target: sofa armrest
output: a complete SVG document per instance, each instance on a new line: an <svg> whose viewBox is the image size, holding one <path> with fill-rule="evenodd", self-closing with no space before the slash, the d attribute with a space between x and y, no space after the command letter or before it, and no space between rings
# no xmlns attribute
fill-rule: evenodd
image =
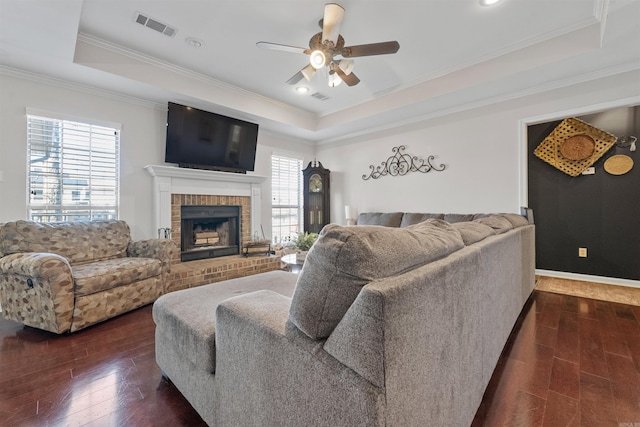
<svg viewBox="0 0 640 427"><path fill-rule="evenodd" d="M162 263L163 271L169 272L172 258L176 249L176 246L174 242L168 239L149 239L147 240L133 241L128 244L127 251L127 256L132 257L154 258L160 260Z"/></svg>
<svg viewBox="0 0 640 427"><path fill-rule="evenodd" d="M2 313L5 318L19 322L23 324L56 333L62 333L68 331L71 326L74 304L74 288L70 265L65 258L51 253L17 253L0 258L0 303L2 307Z"/></svg>
<svg viewBox="0 0 640 427"><path fill-rule="evenodd" d="M221 303L216 311L216 387L219 391L215 409L219 425L275 425L286 426L315 425L320 420L327 425L373 426L384 425L384 397L383 390L373 385L326 353L322 348L324 341L310 339L287 320L291 299L271 291L258 291L228 299Z"/></svg>

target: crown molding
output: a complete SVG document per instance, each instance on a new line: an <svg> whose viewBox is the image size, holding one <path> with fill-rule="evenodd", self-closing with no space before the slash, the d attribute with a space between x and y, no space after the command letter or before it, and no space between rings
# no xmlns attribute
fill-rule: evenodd
<svg viewBox="0 0 640 427"><path fill-rule="evenodd" d="M418 115L401 121L397 121L392 123L375 127L370 127L364 130L345 134L337 137L320 140L316 140L316 145L320 146L339 142L343 143L351 139L373 134L375 133L398 128L428 120L449 115L525 97L534 95L575 85L632 71L640 70L640 65L636 62L632 62L623 64L573 76L571 78L561 79L534 86L507 94L486 98L473 102L461 102L457 105L446 109L442 109L434 112Z"/></svg>
<svg viewBox="0 0 640 427"><path fill-rule="evenodd" d="M601 24L601 30L604 26L602 19L603 12L599 11L596 15L596 11L601 9L594 6L594 16L586 18L564 28L537 35L510 45L487 54L471 58L466 61L458 63L455 67L444 68L429 74L405 83L403 85L393 89L394 92L404 89L469 68L514 52L534 46L540 43L549 41L588 27L592 25ZM608 0L595 0L595 3L608 3ZM607 13L604 13L605 18Z"/></svg>
<svg viewBox="0 0 640 427"><path fill-rule="evenodd" d="M156 109L165 110L167 105L146 99L135 97L118 92L98 88L88 85L70 81L11 67L0 65L0 74L49 85L93 95L104 97L127 103Z"/></svg>
<svg viewBox="0 0 640 427"><path fill-rule="evenodd" d="M282 109L294 111L299 111L299 108L283 102L277 101L259 94L213 78L208 76L165 61L160 60L114 43L107 41L86 33L78 32L77 41L85 43L147 64L164 70L173 73L192 79L209 86L253 98L260 102L270 104Z"/></svg>

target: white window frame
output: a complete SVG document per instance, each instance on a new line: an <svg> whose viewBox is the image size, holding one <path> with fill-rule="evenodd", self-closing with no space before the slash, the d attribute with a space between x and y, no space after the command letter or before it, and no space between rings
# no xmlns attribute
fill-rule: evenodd
<svg viewBox="0 0 640 427"><path fill-rule="evenodd" d="M38 114L27 112L27 159L28 219L39 222L67 222L90 220L118 219L119 204L120 126L109 124L105 125L79 120L68 120L47 114Z"/></svg>
<svg viewBox="0 0 640 427"><path fill-rule="evenodd" d="M271 159L271 178L272 202L271 207L272 239L275 244L285 244L293 238L298 233L303 231L303 186L302 177L303 159L287 156L272 154ZM283 221L283 210L286 214L286 210L293 211L297 211L297 217L295 221Z"/></svg>

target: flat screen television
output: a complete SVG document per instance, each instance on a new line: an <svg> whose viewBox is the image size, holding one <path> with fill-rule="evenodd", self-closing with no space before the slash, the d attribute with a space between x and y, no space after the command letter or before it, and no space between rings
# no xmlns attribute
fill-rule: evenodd
<svg viewBox="0 0 640 427"><path fill-rule="evenodd" d="M170 102L168 106L165 159L166 163L176 163L181 167L185 167L245 173L254 170L258 130L258 125L244 121Z"/></svg>

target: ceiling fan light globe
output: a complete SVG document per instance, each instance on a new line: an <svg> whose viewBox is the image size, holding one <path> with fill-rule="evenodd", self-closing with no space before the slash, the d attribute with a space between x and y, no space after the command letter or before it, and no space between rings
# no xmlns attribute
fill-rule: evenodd
<svg viewBox="0 0 640 427"><path fill-rule="evenodd" d="M307 81L311 81L316 71L315 67L309 66L307 66L301 70L301 72L303 76Z"/></svg>
<svg viewBox="0 0 640 427"><path fill-rule="evenodd" d="M331 87L335 87L339 85L342 81L342 79L335 73L330 73L328 76L328 85Z"/></svg>
<svg viewBox="0 0 640 427"><path fill-rule="evenodd" d="M480 5L483 6L492 6L500 2L502 0L479 0Z"/></svg>
<svg viewBox="0 0 640 427"><path fill-rule="evenodd" d="M338 65L341 70L346 74L344 75L350 75L353 70L354 65L354 61L350 59L342 59L339 63Z"/></svg>
<svg viewBox="0 0 640 427"><path fill-rule="evenodd" d="M319 69L323 67L325 64L326 58L324 52L321 51L323 50L315 50L311 53L310 58L310 63L315 69Z"/></svg>

